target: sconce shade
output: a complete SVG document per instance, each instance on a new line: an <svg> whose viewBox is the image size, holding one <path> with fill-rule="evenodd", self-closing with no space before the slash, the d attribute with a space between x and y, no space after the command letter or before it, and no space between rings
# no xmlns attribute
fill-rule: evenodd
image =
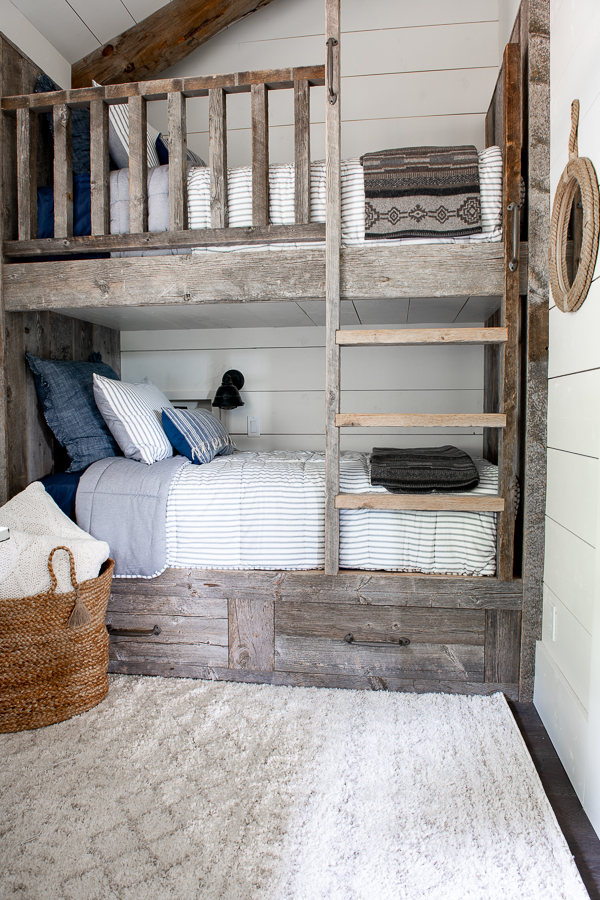
<svg viewBox="0 0 600 900"><path fill-rule="evenodd" d="M239 390L244 386L244 376L237 370L228 370L223 376L221 384L217 390L214 398L211 406L223 409L234 409L245 405L240 395Z"/></svg>

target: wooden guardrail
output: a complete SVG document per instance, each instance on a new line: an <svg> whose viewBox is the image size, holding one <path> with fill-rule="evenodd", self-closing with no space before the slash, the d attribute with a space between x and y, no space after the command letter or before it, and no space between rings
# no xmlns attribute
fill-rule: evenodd
<svg viewBox="0 0 600 900"><path fill-rule="evenodd" d="M104 250L159 248L200 244L313 239L324 236L324 225L310 225L310 87L324 84L325 66L317 66L131 83L1 98L2 115L17 115L16 175L18 203L18 241L5 241L4 252L11 257ZM294 90L295 168L295 225L269 226L269 139L268 92L283 89ZM227 94L249 93L251 98L252 166L252 228L228 229L227 187ZM187 217L186 101L195 97L209 97L209 153L211 229L189 229ZM168 100L170 231L153 238L148 232L147 157L147 103ZM130 234L110 236L109 121L109 105L127 103L129 111L129 168ZM73 186L71 129L72 109L90 109L91 236L73 238ZM38 114L52 112L54 129L54 239L37 240L36 128Z"/></svg>

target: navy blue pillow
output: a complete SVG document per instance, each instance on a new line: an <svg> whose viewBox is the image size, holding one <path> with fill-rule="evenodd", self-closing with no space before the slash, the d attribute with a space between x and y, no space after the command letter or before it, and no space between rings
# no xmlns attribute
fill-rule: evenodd
<svg viewBox="0 0 600 900"><path fill-rule="evenodd" d="M188 410L172 408L163 408L161 414L163 427L168 438L176 450L195 464L209 463L216 455L230 455L236 450L228 433L220 420L207 411L201 410Z"/></svg>
<svg viewBox="0 0 600 900"><path fill-rule="evenodd" d="M73 181L74 190L73 199L73 232L75 236L91 235L91 197L90 172L74 176ZM54 186L45 186L38 188L38 238L54 238Z"/></svg>
<svg viewBox="0 0 600 900"><path fill-rule="evenodd" d="M46 421L60 444L65 447L71 461L67 472L79 472L95 461L120 454L119 448L104 421L95 403L93 392L93 374L96 373L110 379L119 380L113 369L100 361L85 362L42 360L28 352L24 354L33 374L37 393L41 403Z"/></svg>
<svg viewBox="0 0 600 900"><path fill-rule="evenodd" d="M169 152L167 147L162 139L162 135L158 134L155 144L160 166L161 165L167 165L169 161Z"/></svg>
<svg viewBox="0 0 600 900"><path fill-rule="evenodd" d="M63 512L74 521L76 521L76 495L79 482L82 472L61 473L61 472L44 477L40 479L46 491Z"/></svg>
<svg viewBox="0 0 600 900"><path fill-rule="evenodd" d="M90 113L88 109L72 109L72 143L73 175L90 172ZM48 75L43 74L38 77L36 84L35 93L61 90ZM54 133L53 117L51 113L46 113L51 133Z"/></svg>

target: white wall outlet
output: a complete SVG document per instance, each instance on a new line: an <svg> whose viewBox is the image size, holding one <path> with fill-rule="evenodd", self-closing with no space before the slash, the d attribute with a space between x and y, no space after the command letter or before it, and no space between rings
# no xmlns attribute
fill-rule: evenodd
<svg viewBox="0 0 600 900"><path fill-rule="evenodd" d="M552 608L551 619L551 638L554 643L557 639L557 610L556 606L552 605L551 610Z"/></svg>
<svg viewBox="0 0 600 900"><path fill-rule="evenodd" d="M247 435L251 437L256 437L260 436L260 421L259 417L253 416L247 416Z"/></svg>

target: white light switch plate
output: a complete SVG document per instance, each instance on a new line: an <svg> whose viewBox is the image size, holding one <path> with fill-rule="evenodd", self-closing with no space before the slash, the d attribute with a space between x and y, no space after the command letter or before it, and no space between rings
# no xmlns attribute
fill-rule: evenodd
<svg viewBox="0 0 600 900"><path fill-rule="evenodd" d="M259 417L249 416L247 418L247 435L251 437L256 437L260 436L260 421Z"/></svg>

